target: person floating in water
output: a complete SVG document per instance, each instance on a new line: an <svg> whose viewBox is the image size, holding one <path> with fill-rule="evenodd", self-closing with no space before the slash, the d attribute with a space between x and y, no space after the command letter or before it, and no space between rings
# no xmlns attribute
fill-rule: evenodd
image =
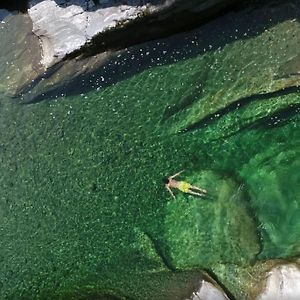
<svg viewBox="0 0 300 300"><path fill-rule="evenodd" d="M202 197L206 196L207 192L205 189L202 189L198 187L194 186L187 182L183 181L178 181L174 179L176 177L182 173L184 171L180 171L172 176L162 179L165 184L166 189L168 190L174 199L175 199L175 195L173 193L171 189L174 188L175 188L183 192L184 193L190 194L195 196Z"/></svg>

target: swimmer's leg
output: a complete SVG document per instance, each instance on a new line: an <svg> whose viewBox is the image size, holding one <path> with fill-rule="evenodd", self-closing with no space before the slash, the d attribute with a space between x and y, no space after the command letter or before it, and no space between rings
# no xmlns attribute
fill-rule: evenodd
<svg viewBox="0 0 300 300"><path fill-rule="evenodd" d="M207 192L207 190L199 188L199 187L194 186L190 186L190 189L196 191L196 192L200 192L206 194Z"/></svg>
<svg viewBox="0 0 300 300"><path fill-rule="evenodd" d="M206 197L207 195L205 193L195 192L191 190L190 190L186 193L196 196L203 198L201 197Z"/></svg>

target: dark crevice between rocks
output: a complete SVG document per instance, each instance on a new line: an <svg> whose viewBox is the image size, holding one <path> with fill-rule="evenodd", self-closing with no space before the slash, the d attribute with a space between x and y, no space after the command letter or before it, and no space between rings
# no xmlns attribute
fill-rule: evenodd
<svg viewBox="0 0 300 300"><path fill-rule="evenodd" d="M293 104L289 105L289 107L276 111L274 114L260 118L255 122L249 125L244 126L237 132L241 132L245 130L265 130L267 126L268 129L280 127L285 125L290 122L295 117L299 114L300 110L300 103L298 104ZM230 137L236 133L231 133L233 134L228 135L228 137Z"/></svg>
<svg viewBox="0 0 300 300"><path fill-rule="evenodd" d="M210 269L203 269L209 276L210 277L222 288L225 293L229 298L231 300L239 300L233 296L233 295L224 284L223 285L220 279L219 281L219 279L215 273ZM208 280L206 281L212 281L210 280L206 279Z"/></svg>
<svg viewBox="0 0 300 300"><path fill-rule="evenodd" d="M253 129L264 130L268 127L268 129L273 128L280 127L285 125L290 122L293 118L299 114L300 110L300 103L298 104L290 104L289 107L276 111L274 114L257 119L254 123L243 126L237 131L235 131L229 134L222 136L223 139L227 139L235 135L244 131L245 130ZM219 139L220 138L212 140L213 141L219 141Z"/></svg>
<svg viewBox="0 0 300 300"><path fill-rule="evenodd" d="M213 113L208 115L204 118L192 124L178 132L180 134L184 134L196 130L206 127L227 114L242 108L255 101L260 101L287 95L300 92L300 87L296 86L285 88L280 90L268 93L262 94L255 94L238 100L221 109L216 111Z"/></svg>
<svg viewBox="0 0 300 300"><path fill-rule="evenodd" d="M261 118L256 122L248 127L250 129L265 129L266 127L273 128L280 127L286 125L293 117L299 113L300 113L300 103L298 104L292 104L288 107L284 109L280 110L269 116L268 116Z"/></svg>
<svg viewBox="0 0 300 300"><path fill-rule="evenodd" d="M253 123L242 126L241 127L238 131L231 132L230 134L224 135L216 139L213 139L210 141L215 142L219 142L220 138L225 139L227 139L235 135L244 131L245 130L258 129L265 130L267 126L270 130L270 128L275 128L283 126L290 122L292 119L300 113L300 103L298 104L290 104L289 107L276 111L275 113L258 119L254 122Z"/></svg>
<svg viewBox="0 0 300 300"><path fill-rule="evenodd" d="M170 260L167 256L165 248L163 244L152 236L152 235L147 232L144 232L144 233L149 239L153 245L154 248L158 256L159 256L166 267L168 269L173 272L174 272L178 271L176 267L172 264Z"/></svg>

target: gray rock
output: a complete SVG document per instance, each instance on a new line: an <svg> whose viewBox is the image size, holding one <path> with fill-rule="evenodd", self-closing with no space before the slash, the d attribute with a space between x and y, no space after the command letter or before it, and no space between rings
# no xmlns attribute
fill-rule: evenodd
<svg viewBox="0 0 300 300"><path fill-rule="evenodd" d="M73 4L66 7L59 6L55 1L49 0L45 0L31 7L28 11L30 17L33 23L33 32L40 38L43 55L41 62L45 67L49 67L62 59L67 55L79 49L88 42L96 35L117 26L120 22L127 21L137 18L141 12L145 10L147 6L139 7L134 7L125 5L114 7L109 7L92 11L87 11L80 5Z"/></svg>
<svg viewBox="0 0 300 300"><path fill-rule="evenodd" d="M271 271L267 274L266 279L266 283L262 292L257 298L257 300L295 300L300 299L300 268L299 264L293 263L288 264L283 264L275 267L271 269Z"/></svg>
<svg viewBox="0 0 300 300"><path fill-rule="evenodd" d="M79 6L87 10L92 9L95 5L95 3L91 0L54 0L57 5L61 7L67 7L73 5ZM30 0L28 6L29 4L29 8L31 8L36 5L44 1L45 0Z"/></svg>
<svg viewBox="0 0 300 300"><path fill-rule="evenodd" d="M67 55L72 53L89 52L89 48L98 49L97 52L103 52L110 48L122 48L124 43L130 45L143 42L154 38L158 38L181 30L182 26L185 28L206 19L206 11L208 11L210 16L224 7L238 1L234 0L190 0L186 1L178 0L155 0L149 1L143 0L111 1L113 0L100 1L98 5L94 4L98 1L82 0L61 1L47 0L42 1L32 0L28 11L33 23L33 32L40 38L43 55L42 63L46 68L51 66L61 60ZM114 35L106 34L114 31Z"/></svg>
<svg viewBox="0 0 300 300"><path fill-rule="evenodd" d="M0 49L0 92L11 96L12 95L16 94L20 87L30 84L36 77L40 75L43 71L39 62L41 57L39 42L36 36L31 33L32 29L32 24L30 18L25 14L8 14L0 23L0 38L1 42ZM4 11L3 15L8 13Z"/></svg>
<svg viewBox="0 0 300 300"><path fill-rule="evenodd" d="M229 299L225 293L217 284L212 284L214 283L202 279L200 283L199 289L193 293L193 294L190 298L185 300L229 300Z"/></svg>

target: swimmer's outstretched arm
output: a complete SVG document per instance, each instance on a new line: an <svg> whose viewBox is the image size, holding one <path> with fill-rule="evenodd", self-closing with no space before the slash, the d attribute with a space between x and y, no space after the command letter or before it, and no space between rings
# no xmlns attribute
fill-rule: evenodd
<svg viewBox="0 0 300 300"><path fill-rule="evenodd" d="M176 199L176 198L169 186L165 185L166 189L167 189L174 199Z"/></svg>
<svg viewBox="0 0 300 300"><path fill-rule="evenodd" d="M176 177L181 174L184 170L181 171L169 177L172 179Z"/></svg>

